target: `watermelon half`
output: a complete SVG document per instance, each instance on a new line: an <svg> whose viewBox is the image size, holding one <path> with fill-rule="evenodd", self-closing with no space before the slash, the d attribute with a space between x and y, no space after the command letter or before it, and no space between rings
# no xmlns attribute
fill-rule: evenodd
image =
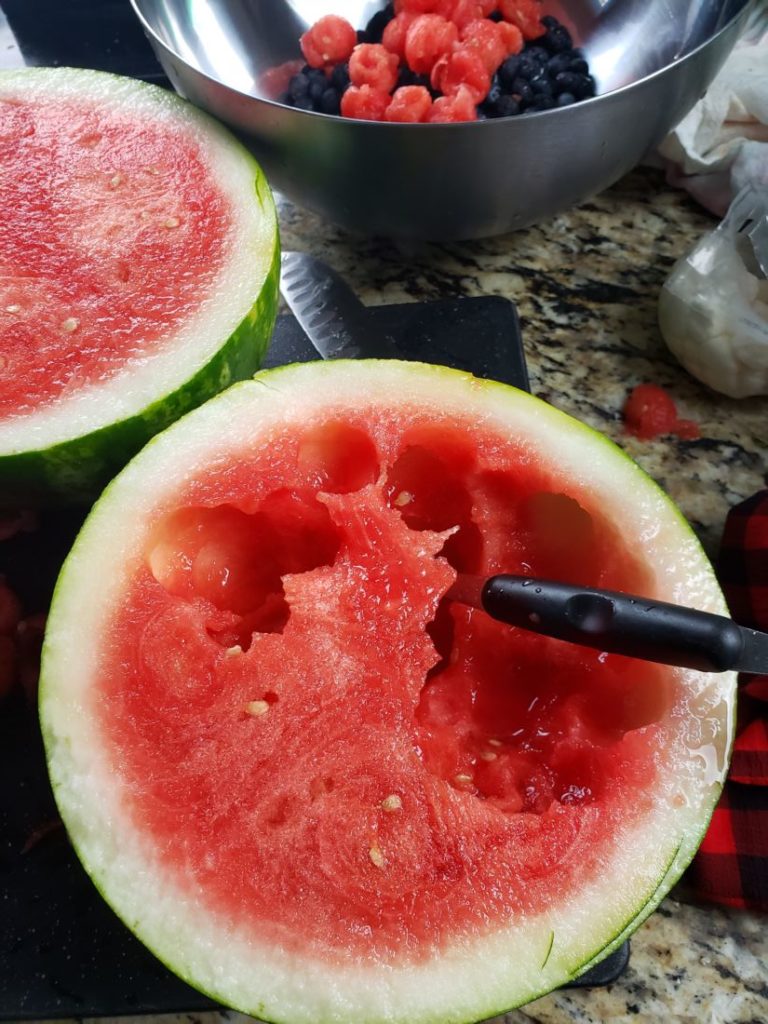
<svg viewBox="0 0 768 1024"><path fill-rule="evenodd" d="M278 237L274 205L265 178L248 152L217 123L166 90L129 79L87 70L34 68L0 73L0 505L54 497L74 502L92 497L153 434L230 383L252 375L259 366L273 327L277 305Z"/></svg>
<svg viewBox="0 0 768 1024"><path fill-rule="evenodd" d="M507 627L445 596L457 573L510 571L628 590L717 612L725 610L711 567L682 516L652 481L607 440L526 393L443 368L412 363L366 361L305 364L266 372L225 392L152 441L109 487L85 524L59 580L45 640L40 711L51 777L63 819L86 870L119 916L176 973L217 1000L258 1017L280 1022L464 1022L489 1017L563 984L605 956L651 912L691 860L721 790L731 741L735 679L610 656Z"/></svg>

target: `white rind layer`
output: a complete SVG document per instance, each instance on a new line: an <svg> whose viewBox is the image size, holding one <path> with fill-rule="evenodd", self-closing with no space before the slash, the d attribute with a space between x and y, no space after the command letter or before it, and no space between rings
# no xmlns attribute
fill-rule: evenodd
<svg viewBox="0 0 768 1024"><path fill-rule="evenodd" d="M661 900L692 857L719 794L729 751L735 676L679 672L694 705L718 710L724 724L718 739L680 764L661 788L652 814L617 838L592 882L551 911L491 934L465 936L439 955L420 962L324 962L248 936L205 908L201 893L180 887L163 869L163 855L133 831L121 811L118 787L101 748L89 684L97 667L98 647L90 639L100 636L140 558L156 508L171 505L177 491L217 458L227 460L256 445L262 428L306 422L328 410L358 409L381 401L467 416L483 430L527 440L538 459L559 467L561 483L588 486L608 515L622 523L622 537L646 551L649 564L664 566L656 582L656 597L722 613L726 610L710 567L690 529L663 493L606 439L530 396L450 370L410 363L338 362L281 368L234 387L153 440L110 486L84 527L60 577L46 635L41 690L41 716L52 781L63 818L86 869L122 920L175 972L222 1002L264 1019L302 1024L405 1024L446 1024L482 1019L529 1000L561 984L606 953Z"/></svg>
<svg viewBox="0 0 768 1024"><path fill-rule="evenodd" d="M40 103L73 100L101 106L123 116L184 127L236 215L232 219L232 229L226 244L226 258L210 292L200 308L166 344L141 361L132 361L124 372L118 372L105 382L92 385L37 410L0 421L0 453L5 455L44 449L139 414L190 380L223 346L250 311L271 269L277 230L275 209L268 194L260 195L256 186L262 175L250 154L217 122L169 91L135 80L95 71L65 68L28 68L17 71L0 71L0 102L16 98Z"/></svg>

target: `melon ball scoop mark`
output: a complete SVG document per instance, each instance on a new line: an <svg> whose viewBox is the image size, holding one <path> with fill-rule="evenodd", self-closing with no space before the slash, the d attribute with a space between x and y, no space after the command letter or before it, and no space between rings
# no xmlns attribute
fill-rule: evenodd
<svg viewBox="0 0 768 1024"><path fill-rule="evenodd" d="M42 727L56 800L79 856L105 898L136 935L180 976L226 1005L285 1024L466 1022L485 1019L559 986L608 954L652 911L692 858L721 788L731 741L735 674L708 675L599 652L511 627L448 595L458 575L523 574L650 596L714 613L725 611L713 572L687 524L655 484L607 440L527 394L445 368L390 360L337 360L281 368L236 385L154 439L110 485L86 521L58 581L46 636L40 694Z"/></svg>
<svg viewBox="0 0 768 1024"><path fill-rule="evenodd" d="M51 498L75 501L92 499L111 477L153 434L233 381L248 377L258 368L272 330L277 305L278 241L274 206L266 181L248 152L218 124L166 90L95 71L34 68L0 73L0 346L0 500L18 504Z"/></svg>

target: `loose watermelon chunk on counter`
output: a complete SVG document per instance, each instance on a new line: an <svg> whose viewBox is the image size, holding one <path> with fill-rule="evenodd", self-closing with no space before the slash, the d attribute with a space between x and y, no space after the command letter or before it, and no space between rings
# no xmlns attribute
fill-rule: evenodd
<svg viewBox="0 0 768 1024"><path fill-rule="evenodd" d="M150 436L233 381L248 377L258 368L271 333L277 305L278 244L275 208L264 176L248 152L218 124L167 90L96 71L35 68L0 72L0 410L0 504L17 504L45 500L83 501L92 498Z"/></svg>
<svg viewBox="0 0 768 1024"><path fill-rule="evenodd" d="M232 388L156 438L109 487L85 524L58 583L42 656L41 713L51 778L72 841L98 888L127 925L180 976L225 1004L262 1018L282 1022L464 1022L487 1018L561 985L609 953L651 912L690 862L722 786L731 742L734 680L600 653L506 626L447 595L458 573L522 573L641 593L715 612L725 610L711 567L680 513L648 477L606 439L523 392L442 368L412 363L344 361L282 368Z"/></svg>

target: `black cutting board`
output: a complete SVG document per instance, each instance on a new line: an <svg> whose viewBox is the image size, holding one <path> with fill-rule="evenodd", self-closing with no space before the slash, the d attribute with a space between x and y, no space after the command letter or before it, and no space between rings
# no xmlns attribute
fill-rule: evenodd
<svg viewBox="0 0 768 1024"><path fill-rule="evenodd" d="M20 697L4 705L0 719L0 1019L9 1020L189 1011L211 1008L215 1005L170 974L128 931L105 904L81 868L61 828L45 829L56 819L35 712ZM490 297L368 308L367 317L395 340L405 357L453 366L528 389L528 380L514 305L503 299ZM38 531L0 543L0 570L23 598L27 614L45 609L59 568L84 515L78 512L49 514ZM270 366L318 358L316 353L294 318L281 317L266 362ZM627 945L576 984L599 985L614 980L627 964Z"/></svg>
<svg viewBox="0 0 768 1024"><path fill-rule="evenodd" d="M22 66L68 66L97 69L144 79L162 84L167 82L128 0L1 0L0 5L0 68Z"/></svg>

